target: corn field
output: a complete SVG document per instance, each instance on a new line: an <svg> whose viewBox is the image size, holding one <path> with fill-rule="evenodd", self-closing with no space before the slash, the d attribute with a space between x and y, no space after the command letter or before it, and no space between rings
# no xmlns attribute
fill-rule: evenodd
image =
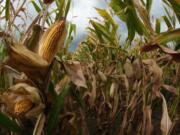
<svg viewBox="0 0 180 135"><path fill-rule="evenodd" d="M99 14L99 18L90 18L86 36L81 41L75 51L71 52L69 49L76 34L76 25L66 19L72 3L72 0L33 0L29 1L23 0L0 0L0 134L3 135L103 135L180 135L180 27L180 0L162 0L164 10L167 14L159 18L154 18L151 13L152 4L157 0L107 0L108 9L97 8L93 9ZM121 20L127 26L128 34L124 42L121 37L123 34L117 20ZM29 12L26 8L31 4L37 13L36 17L30 17ZM166 27L166 31L161 28L164 23Z"/></svg>

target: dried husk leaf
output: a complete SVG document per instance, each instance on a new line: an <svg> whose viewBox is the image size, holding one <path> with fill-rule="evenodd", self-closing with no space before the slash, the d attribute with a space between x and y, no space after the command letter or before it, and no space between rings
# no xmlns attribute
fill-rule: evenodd
<svg viewBox="0 0 180 135"><path fill-rule="evenodd" d="M133 72L135 73L134 77L137 79L141 79L142 75L142 61L139 59L135 59L137 60L134 60L132 64L133 68Z"/></svg>
<svg viewBox="0 0 180 135"><path fill-rule="evenodd" d="M147 135L151 135L152 129L152 119L151 121L152 110L150 105L144 107L143 117L143 121L142 134L145 135L146 134Z"/></svg>
<svg viewBox="0 0 180 135"><path fill-rule="evenodd" d="M114 97L116 92L118 89L118 84L116 82L112 82L110 89L110 97L113 98Z"/></svg>
<svg viewBox="0 0 180 135"><path fill-rule="evenodd" d="M45 123L46 118L44 114L45 113L41 113L38 117L37 121L36 122L35 129L34 127L33 135L42 135L43 128Z"/></svg>
<svg viewBox="0 0 180 135"><path fill-rule="evenodd" d="M65 21L63 20L59 20L61 21L58 21L46 30L42 36L42 37L39 43L39 47L38 54L43 58L49 62L47 63L51 63L54 58L54 57L59 50L59 49L63 47L66 36L66 34Z"/></svg>
<svg viewBox="0 0 180 135"><path fill-rule="evenodd" d="M161 126L160 126L162 133L162 135L168 135L169 132L172 125L171 119L170 118L168 112L166 101L163 95L160 93L162 100L163 100L162 105L162 111Z"/></svg>
<svg viewBox="0 0 180 135"><path fill-rule="evenodd" d="M132 65L130 62L126 62L124 65L124 70L126 75L128 79L130 79L134 77L134 73Z"/></svg>
<svg viewBox="0 0 180 135"><path fill-rule="evenodd" d="M21 64L27 66L28 68L39 69L46 68L48 66L48 62L41 57L37 54L27 49L25 46L21 45L16 45L14 46L8 46L10 47L9 51L9 55L11 59L16 61L17 63L17 64ZM18 65L20 66L22 65Z"/></svg>
<svg viewBox="0 0 180 135"><path fill-rule="evenodd" d="M97 84L96 78L94 74L92 74L92 83L91 81L92 88L90 94L90 105L91 107L94 106L97 94L96 89L97 91L97 86L96 82Z"/></svg>

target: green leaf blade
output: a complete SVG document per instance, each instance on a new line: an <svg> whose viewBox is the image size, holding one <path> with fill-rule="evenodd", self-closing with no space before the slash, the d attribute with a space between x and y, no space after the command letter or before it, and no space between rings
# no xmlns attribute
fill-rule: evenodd
<svg viewBox="0 0 180 135"><path fill-rule="evenodd" d="M20 128L16 122L10 119L5 115L2 113L0 113L0 125L1 125L7 129L13 132L20 133L22 133L22 129Z"/></svg>
<svg viewBox="0 0 180 135"><path fill-rule="evenodd" d="M6 0L5 7L5 15L6 21L8 21L10 17L10 0Z"/></svg>
<svg viewBox="0 0 180 135"><path fill-rule="evenodd" d="M47 127L45 131L45 135L52 135L53 130L57 122L57 118L61 109L63 108L64 101L66 96L67 96L70 91L70 86L68 85L66 86L64 86L61 91L61 92L57 97L53 105L51 110L50 111L49 119L48 119L47 123Z"/></svg>

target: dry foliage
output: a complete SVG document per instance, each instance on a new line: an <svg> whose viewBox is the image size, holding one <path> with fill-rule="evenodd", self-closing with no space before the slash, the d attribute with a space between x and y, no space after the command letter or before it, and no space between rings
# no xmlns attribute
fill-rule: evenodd
<svg viewBox="0 0 180 135"><path fill-rule="evenodd" d="M35 1L31 1L36 10L38 15L27 28L25 32L20 31L20 38L16 38L13 34L18 27L15 21L16 17L20 17L23 21L25 17L20 14L22 11L25 15L29 15L25 9L26 1L19 2L16 9L14 6L14 1L6 0L4 6L0 6L0 20L4 21L7 26L4 30L0 28L1 48L1 67L0 86L1 90L0 97L0 134L45 135L54 135L58 134L69 135L178 135L180 132L180 56L179 48L180 30L175 27L177 21L180 21L179 10L180 6L178 1L164 0L167 16L163 17L168 28L167 32L161 32L159 19L157 19L155 28L153 27L150 12L152 0L141 1L139 0L111 0L109 4L111 11L103 9L96 9L101 16L101 20L91 19L87 37L81 42L76 50L71 53L68 51L75 29L75 25L66 21L67 14L70 8L71 0L55 0L54 2L50 0L39 1L40 7ZM127 24L128 34L127 40L123 43L120 42L118 27L117 22L113 19L112 15L116 15ZM52 2L56 5L54 11L50 12L48 8ZM167 8L173 12L173 16L168 12Z"/></svg>

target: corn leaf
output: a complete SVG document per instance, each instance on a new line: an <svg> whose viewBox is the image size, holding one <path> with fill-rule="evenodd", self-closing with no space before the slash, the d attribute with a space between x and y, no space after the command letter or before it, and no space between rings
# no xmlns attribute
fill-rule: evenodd
<svg viewBox="0 0 180 135"><path fill-rule="evenodd" d="M10 16L10 0L6 0L5 7L5 15L6 21L8 21Z"/></svg>
<svg viewBox="0 0 180 135"><path fill-rule="evenodd" d="M162 43L166 43L170 41L174 41L175 40L180 39L180 29L176 29L174 30L162 33L156 38L156 42L160 44Z"/></svg>
<svg viewBox="0 0 180 135"><path fill-rule="evenodd" d="M65 101L65 97L67 96L70 91L70 86L68 85L66 86L65 86L61 89L61 93L59 94L55 100L55 101L50 111L49 119L47 121L47 126L45 130L45 135L52 135L53 131L54 128L57 123L58 116L60 111L63 107L64 101Z"/></svg>
<svg viewBox="0 0 180 135"><path fill-rule="evenodd" d="M168 7L170 5L175 13L176 13L177 18L180 23L180 13L179 15L180 11L180 4L175 0L162 0L167 4L168 2Z"/></svg>
<svg viewBox="0 0 180 135"><path fill-rule="evenodd" d="M128 28L128 38L131 42L133 40L136 32L140 35L145 35L143 34L147 35L147 33L146 29L144 25L140 19L137 13L134 5L132 1L130 0L123 1L121 0L112 0L110 3L110 5L113 10L118 17L119 15L119 18L125 22Z"/></svg>
<svg viewBox="0 0 180 135"><path fill-rule="evenodd" d="M65 0L56 0L56 3L58 11L56 15L56 20L62 17L64 17L64 13L65 5L65 3L66 5Z"/></svg>
<svg viewBox="0 0 180 135"><path fill-rule="evenodd" d="M146 7L147 10L150 14L150 12L152 5L153 0L147 0Z"/></svg>
<svg viewBox="0 0 180 135"><path fill-rule="evenodd" d="M162 132L162 135L168 135L170 129L172 124L172 122L169 116L167 106L166 100L162 94L160 94L162 98L163 102L162 103L162 112L163 110L162 114L161 123L160 127Z"/></svg>
<svg viewBox="0 0 180 135"><path fill-rule="evenodd" d="M169 30L173 28L170 21L167 16L163 16L163 18Z"/></svg>
<svg viewBox="0 0 180 135"><path fill-rule="evenodd" d="M31 1L31 2L33 5L37 13L38 11L38 14L41 10L42 9L38 6L34 0Z"/></svg>
<svg viewBox="0 0 180 135"><path fill-rule="evenodd" d="M111 24L112 24L114 30L116 30L118 26L117 25L114 20L113 20L111 16L106 10L98 8L96 8L96 10L104 19L106 21Z"/></svg>
<svg viewBox="0 0 180 135"><path fill-rule="evenodd" d="M161 29L161 24L160 19L156 19L156 32L159 33L160 33Z"/></svg>
<svg viewBox="0 0 180 135"><path fill-rule="evenodd" d="M101 35L102 35L114 45L115 45L114 40L111 36L110 34L106 28L106 27L99 23L92 20L90 20L90 22L98 34L99 33Z"/></svg>
<svg viewBox="0 0 180 135"><path fill-rule="evenodd" d="M22 129L20 128L16 122L10 119L5 115L1 113L0 114L0 125L13 132L20 133L22 133Z"/></svg>
<svg viewBox="0 0 180 135"><path fill-rule="evenodd" d="M118 17L124 21L128 20L127 19L127 16L125 14L125 10L126 6L124 2L121 0L112 0L110 3L110 5L113 10Z"/></svg>
<svg viewBox="0 0 180 135"><path fill-rule="evenodd" d="M64 14L65 18L66 18L68 14L70 8L71 2L71 0L68 0L67 4L66 5L65 12L65 16Z"/></svg>

